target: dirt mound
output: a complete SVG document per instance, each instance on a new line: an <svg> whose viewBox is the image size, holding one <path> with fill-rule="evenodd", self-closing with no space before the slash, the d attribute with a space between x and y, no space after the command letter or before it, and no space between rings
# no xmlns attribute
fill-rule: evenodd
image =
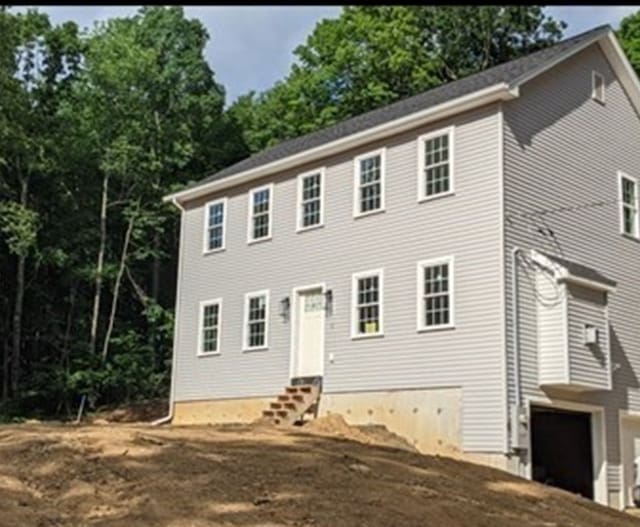
<svg viewBox="0 0 640 527"><path fill-rule="evenodd" d="M339 438L372 441L370 431L349 426L338 416L330 416L309 425L312 431L304 433L298 428L255 427L251 425L180 427L158 427L124 425L84 426L14 425L0 426L0 527L247 527L388 527L392 526L423 527L427 525L457 527L640 527L638 519L562 491L533 483L490 468L441 457L424 455ZM376 431L389 440L388 432Z"/></svg>
<svg viewBox="0 0 640 527"><path fill-rule="evenodd" d="M311 421L304 426L304 430L315 434L332 436L360 442L366 444L372 444L400 448L411 451L417 451L414 447L403 438L391 432L384 425L377 425L357 426L349 425L341 415L337 414L331 414Z"/></svg>
<svg viewBox="0 0 640 527"><path fill-rule="evenodd" d="M163 399L144 401L116 408L106 409L101 409L88 416L87 422L96 424L113 423L148 423L166 416L168 412L168 401Z"/></svg>

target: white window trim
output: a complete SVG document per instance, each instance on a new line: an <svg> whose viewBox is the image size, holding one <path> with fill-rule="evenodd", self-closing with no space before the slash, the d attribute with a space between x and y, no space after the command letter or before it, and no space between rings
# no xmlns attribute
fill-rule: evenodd
<svg viewBox="0 0 640 527"><path fill-rule="evenodd" d="M454 256L443 257L423 260L417 262L416 273L416 312L417 332L429 332L455 328L455 273ZM449 270L449 322L446 324L442 324L435 326L426 326L424 323L424 308L422 300L423 284L423 270L424 268L443 264L448 264Z"/></svg>
<svg viewBox="0 0 640 527"><path fill-rule="evenodd" d="M380 268L372 270L363 271L352 274L351 285L351 339L355 340L384 337L384 269ZM374 276L378 276L379 286L379 329L377 333L360 334L357 332L358 318L355 311L357 304L357 290L358 280L362 278Z"/></svg>
<svg viewBox="0 0 640 527"><path fill-rule="evenodd" d="M618 171L618 188L619 210L620 232L623 236L636 240L640 239L640 187L638 179L622 171ZM627 179L635 184L636 194L636 217L635 234L626 233L624 227L624 212L625 204L623 200L622 190L623 186L622 183L623 179Z"/></svg>
<svg viewBox="0 0 640 527"><path fill-rule="evenodd" d="M455 128L453 125L448 127L440 129L421 135L417 139L418 160L417 181L417 189L418 194L417 199L418 203L437 199L455 194ZM424 176L425 170L425 155L424 146L426 141L445 134L448 135L449 149L449 190L445 192L440 193L430 196L426 196L426 184Z"/></svg>
<svg viewBox="0 0 640 527"><path fill-rule="evenodd" d="M325 177L326 167L321 167L319 169L308 171L298 175L297 180L296 220L296 232L303 232L319 228L324 226L325 182ZM309 226L302 226L302 208L303 182L305 178L316 174L320 174L320 222L317 224Z"/></svg>
<svg viewBox="0 0 640 527"><path fill-rule="evenodd" d="M385 200L386 188L386 146L379 149L367 152L363 154L356 156L353 161L353 218L359 218L381 213L386 210ZM373 210L364 212L360 212L360 161L375 156L380 156L380 177L381 193L380 208Z"/></svg>
<svg viewBox="0 0 640 527"><path fill-rule="evenodd" d="M255 291L244 294L244 312L243 321L242 344L242 348L243 352L257 351L262 350L267 350L269 346L269 328L270 306L270 290L266 289L266 290ZM248 343L249 303L249 299L258 296L265 296L265 334L264 345L251 347Z"/></svg>
<svg viewBox="0 0 640 527"><path fill-rule="evenodd" d="M592 93L591 95L592 99L602 104L605 104L606 94L606 86L604 76L595 70L592 70ZM596 80L599 78L602 84L602 99L598 98L597 94L596 85Z"/></svg>
<svg viewBox="0 0 640 527"><path fill-rule="evenodd" d="M228 199L225 197L207 202L204 209L203 250L203 254L209 254L224 251L226 248L227 215L228 203ZM209 215L210 207L219 203L223 203L223 220L222 227L223 231L222 236L222 247L211 249L208 247L209 239Z"/></svg>
<svg viewBox="0 0 640 527"><path fill-rule="evenodd" d="M201 301L199 304L198 323L198 338L197 357L203 357L221 355L221 349L222 317L223 303L221 298L214 299ZM204 308L212 305L218 305L218 328L216 346L217 351L209 352L203 351Z"/></svg>
<svg viewBox="0 0 640 527"><path fill-rule="evenodd" d="M249 191L247 225L247 244L253 244L267 241L272 239L273 233L273 229L274 197L274 186L273 182L268 184L253 188ZM255 194L265 189L269 189L269 234L268 236L255 239L252 237L253 233L253 199Z"/></svg>

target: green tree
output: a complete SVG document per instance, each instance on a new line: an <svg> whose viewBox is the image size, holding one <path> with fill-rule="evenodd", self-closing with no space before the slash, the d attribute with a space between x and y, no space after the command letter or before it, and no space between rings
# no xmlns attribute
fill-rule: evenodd
<svg viewBox="0 0 640 527"><path fill-rule="evenodd" d="M637 12L626 17L621 21L618 35L621 45L631 64L634 68L638 75L640 75L640 11Z"/></svg>
<svg viewBox="0 0 640 527"><path fill-rule="evenodd" d="M361 6L344 8L339 18L320 21L305 43L295 50L296 61L287 77L272 88L259 95L252 93L242 97L232 106L231 113L245 129L245 139L253 152L288 138L310 132L344 119L390 103L520 56L549 45L560 39L565 25L545 15L541 6L454 6Z"/></svg>
<svg viewBox="0 0 640 527"><path fill-rule="evenodd" d="M0 13L0 32L3 36L0 52L0 176L0 207L4 213L1 230L10 254L14 260L15 284L11 328L12 346L5 345L3 364L3 400L9 396L9 378L12 392L16 396L21 388L24 305L29 259L36 251L36 213L34 209L33 186L45 181L53 172L57 153L55 143L57 128L57 105L78 65L78 51L77 28L72 22L52 28L47 16L30 10L23 14L14 15L4 8Z"/></svg>

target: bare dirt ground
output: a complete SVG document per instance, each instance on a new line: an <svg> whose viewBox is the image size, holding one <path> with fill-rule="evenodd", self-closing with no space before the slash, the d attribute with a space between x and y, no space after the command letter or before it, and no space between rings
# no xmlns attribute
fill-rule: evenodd
<svg viewBox="0 0 640 527"><path fill-rule="evenodd" d="M326 422L318 421L311 427L277 430L265 425L238 425L219 427L151 427L147 425L113 424L80 426L32 424L0 427L0 527L100 526L119 527L206 527L215 526L274 527L296 526L313 527L563 527L576 526L613 527L640 526L640 520L562 491L523 480L497 470L444 457L418 455L398 438L382 429L364 430L351 428L337 420Z"/></svg>

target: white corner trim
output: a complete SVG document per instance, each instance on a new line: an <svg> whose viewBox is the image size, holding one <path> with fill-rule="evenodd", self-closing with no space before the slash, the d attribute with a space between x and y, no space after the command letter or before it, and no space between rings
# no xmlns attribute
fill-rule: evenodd
<svg viewBox="0 0 640 527"><path fill-rule="evenodd" d="M198 323L197 356L200 357L212 356L221 354L221 350L220 346L221 342L223 302L222 298L216 298L214 299L199 301ZM216 351L208 352L203 351L204 311L206 306L218 305L218 324L217 328Z"/></svg>
<svg viewBox="0 0 640 527"><path fill-rule="evenodd" d="M417 202L423 202L454 194L455 192L455 126L451 125L419 136L416 141L417 145L417 158L418 162L417 175ZM447 191L427 196L426 191L425 171L426 165L424 145L426 141L444 135L448 135L449 151L449 157L448 161L449 169L449 188Z"/></svg>
<svg viewBox="0 0 640 527"><path fill-rule="evenodd" d="M434 121L502 100L510 100L519 96L518 88L510 86L506 83L499 83L392 121L386 122L350 135L254 168L165 196L162 201L179 201L184 202L204 196L217 191L244 183L326 157L393 135L403 132Z"/></svg>
<svg viewBox="0 0 640 527"><path fill-rule="evenodd" d="M600 46L615 73L618 77L624 89L631 101L638 114L640 114L640 81L638 77L626 56L613 32L609 32L606 38L600 40Z"/></svg>
<svg viewBox="0 0 640 527"><path fill-rule="evenodd" d="M251 244L270 240L273 235L272 229L273 227L274 199L274 186L273 182L268 184L259 186L251 189L248 193L247 227L247 244ZM268 235L260 238L253 238L253 203L254 195L263 190L269 190Z"/></svg>
<svg viewBox="0 0 640 527"><path fill-rule="evenodd" d="M501 318L500 325L502 356L501 369L503 404L503 451L508 454L510 445L510 435L508 427L509 417L509 346L507 335L507 294L506 283L507 279L506 268L507 251L506 247L505 202L505 179L504 174L505 158L504 105L501 101L498 105L498 175L499 197L499 240L500 252L499 265L500 287L500 304Z"/></svg>
<svg viewBox="0 0 640 527"><path fill-rule="evenodd" d="M416 263L416 330L418 333L427 332L431 332L448 329L455 329L455 259L453 255L441 257L421 260ZM445 324L441 324L432 326L428 326L423 323L424 318L424 314L422 298L423 294L423 272L424 268L443 264L448 264L448 276L449 288L448 292L449 300L449 322Z"/></svg>
<svg viewBox="0 0 640 527"><path fill-rule="evenodd" d="M386 177L386 146L378 149L364 153L354 157L353 164L353 217L356 218L367 216L377 213L384 212L386 209L385 199L386 187L385 183ZM380 156L380 185L381 189L380 206L379 208L363 212L360 211L360 161L370 158Z"/></svg>
<svg viewBox="0 0 640 527"><path fill-rule="evenodd" d="M384 336L384 268L358 272L352 274L351 283L351 313L350 317L351 337L352 340L366 339ZM379 280L379 327L377 332L362 334L358 333L357 328L358 318L356 314L357 298L358 291L357 286L358 280L362 278L370 277L377 276Z"/></svg>
<svg viewBox="0 0 640 527"><path fill-rule="evenodd" d="M227 219L228 201L227 196L207 202L204 206L203 223L203 255L224 251L226 247ZM220 203L222 203L223 207L222 238L222 243L221 247L212 249L208 248L209 238L209 221L210 207Z"/></svg>
<svg viewBox="0 0 640 527"><path fill-rule="evenodd" d="M315 229L324 226L325 196L325 181L326 167L324 166L317 169L308 171L300 174L297 177L296 217L296 232L303 232ZM320 174L320 223L308 226L302 226L302 212L303 190L303 183L305 178Z"/></svg>
<svg viewBox="0 0 640 527"><path fill-rule="evenodd" d="M249 292L244 295L244 307L242 339L242 352L265 350L269 349L270 302L270 290L268 289L250 292ZM265 334L264 345L251 347L248 344L249 302L250 298L258 297L261 296L265 296Z"/></svg>

